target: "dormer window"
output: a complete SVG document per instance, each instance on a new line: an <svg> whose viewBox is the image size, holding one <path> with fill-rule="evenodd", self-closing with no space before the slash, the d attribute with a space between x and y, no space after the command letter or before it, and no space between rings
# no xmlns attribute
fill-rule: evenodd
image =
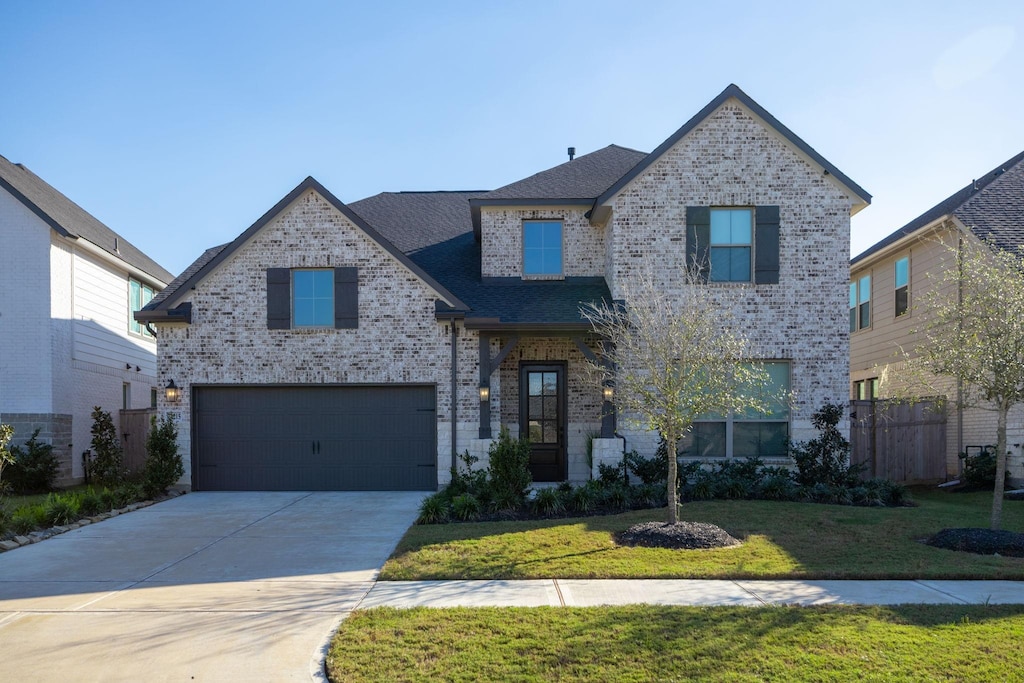
<svg viewBox="0 0 1024 683"><path fill-rule="evenodd" d="M523 275L527 278L559 278L563 276L563 227L561 221L523 221Z"/></svg>

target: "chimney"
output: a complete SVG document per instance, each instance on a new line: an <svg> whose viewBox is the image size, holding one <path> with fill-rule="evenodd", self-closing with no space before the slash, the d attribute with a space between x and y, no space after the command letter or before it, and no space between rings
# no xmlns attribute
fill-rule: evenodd
<svg viewBox="0 0 1024 683"><path fill-rule="evenodd" d="M569 161L573 160L576 153L576 148L574 147L568 147L568 151Z"/></svg>

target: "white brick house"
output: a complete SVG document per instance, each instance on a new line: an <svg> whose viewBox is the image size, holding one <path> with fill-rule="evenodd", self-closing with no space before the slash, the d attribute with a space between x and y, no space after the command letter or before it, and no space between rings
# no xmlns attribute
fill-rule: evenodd
<svg viewBox="0 0 1024 683"><path fill-rule="evenodd" d="M15 445L25 442L38 427L41 440L53 445L61 466L57 484L66 486L83 478L82 452L90 447L91 410L97 405L113 413L116 426L120 408L150 407L156 383L156 342L131 315L172 279L170 273L26 168L0 157L0 422L15 426Z"/></svg>
<svg viewBox="0 0 1024 683"><path fill-rule="evenodd" d="M776 382L795 396L789 409L758 422L733 418L699 423L684 444L683 457L785 457L784 439L812 436L811 415L823 402L845 400L849 378L845 306L850 216L870 202L870 196L736 87L730 86L650 154L612 145L491 192L384 193L346 205L310 177L231 243L208 250L136 318L158 328L159 383L180 389L173 401L161 394L160 410L181 417L181 445L191 465L183 483L201 489L433 488L446 482L457 453L483 455L502 425L531 438L535 481L582 480L591 475L586 444L592 439L595 459L621 456L624 444L650 455L658 438L615 416L614 405L581 379L581 365L600 346L578 314L581 302L619 299L628 280L657 262L656 276L669 293L680 286L679 268L710 243L707 287L729 295L759 357L770 365Z"/></svg>

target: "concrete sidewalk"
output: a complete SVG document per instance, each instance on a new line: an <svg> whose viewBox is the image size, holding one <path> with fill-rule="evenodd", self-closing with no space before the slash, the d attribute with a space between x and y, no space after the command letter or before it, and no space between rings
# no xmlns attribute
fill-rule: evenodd
<svg viewBox="0 0 1024 683"><path fill-rule="evenodd" d="M938 604L1024 604L1024 581L869 580L685 580L663 579L632 580L541 579L536 580L439 581L377 582L356 609L381 606L401 607L580 606L643 604L694 606L738 605L750 606L787 605L802 606L836 604L889 605L909 603Z"/></svg>

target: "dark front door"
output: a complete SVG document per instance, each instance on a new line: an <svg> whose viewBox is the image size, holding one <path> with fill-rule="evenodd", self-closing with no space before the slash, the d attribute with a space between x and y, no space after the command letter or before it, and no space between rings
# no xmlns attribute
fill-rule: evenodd
<svg viewBox="0 0 1024 683"><path fill-rule="evenodd" d="M567 478L566 465L566 413L565 364L522 364L520 374L520 417L521 433L526 435L531 443L530 468L534 482L563 481Z"/></svg>

